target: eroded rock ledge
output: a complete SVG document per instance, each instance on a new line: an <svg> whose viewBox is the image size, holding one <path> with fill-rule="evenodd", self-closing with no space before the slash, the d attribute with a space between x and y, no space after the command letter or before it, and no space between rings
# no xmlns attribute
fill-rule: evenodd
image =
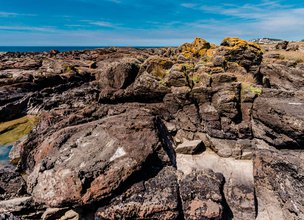
<svg viewBox="0 0 304 220"><path fill-rule="evenodd" d="M197 37L193 43L188 43L176 48L144 49L116 48L58 53L6 53L0 55L0 122L8 121L27 115L39 116L39 123L26 139L13 146L19 161L16 171L10 167L0 167L0 219L207 219L304 219L303 191L304 103L303 83L304 79L304 64L300 61L293 63L272 58L263 58L263 49L258 45L235 38L226 38L219 47Z"/></svg>

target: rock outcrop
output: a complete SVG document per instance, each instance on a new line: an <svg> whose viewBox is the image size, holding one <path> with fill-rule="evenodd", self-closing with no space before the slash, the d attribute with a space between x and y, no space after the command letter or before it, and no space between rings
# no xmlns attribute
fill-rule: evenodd
<svg viewBox="0 0 304 220"><path fill-rule="evenodd" d="M48 53L0 53L0 121L10 125L0 130L0 142L13 131L23 134L22 131L34 128L29 135L15 143L11 155L17 166L0 166L0 219L190 219L255 219L262 220L292 219L299 220L304 218L303 193L304 103L304 62L280 60L280 56L266 54L264 58L261 46L236 38L225 38L219 47L202 39L196 38L193 43L188 43L176 48L139 49L125 48L114 48L66 52L52 51Z"/></svg>

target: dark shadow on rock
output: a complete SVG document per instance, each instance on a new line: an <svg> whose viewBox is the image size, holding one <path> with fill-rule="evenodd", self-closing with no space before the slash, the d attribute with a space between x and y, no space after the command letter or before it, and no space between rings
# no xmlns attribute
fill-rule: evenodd
<svg viewBox="0 0 304 220"><path fill-rule="evenodd" d="M228 204L226 199L225 197L224 190L224 186L226 182L225 178L224 177L224 182L221 189L222 198L223 214L223 218L221 219L226 220L232 220L234 216L232 211Z"/></svg>
<svg viewBox="0 0 304 220"><path fill-rule="evenodd" d="M87 216L82 219L88 219L93 218L97 210L101 207L109 205L114 198L119 196L121 195L129 189L135 184L143 181L144 182L155 177L162 170L163 166L163 162L159 157L157 152L153 153L155 154L150 155L142 166L141 170L135 172L124 182L115 190L113 191L112 195L99 201L93 202L83 206L76 207L77 213L78 213L82 216Z"/></svg>
<svg viewBox="0 0 304 220"><path fill-rule="evenodd" d="M256 190L254 190L254 198L255 212L255 217L259 216L258 215L259 210L258 209L258 202L256 192Z"/></svg>
<svg viewBox="0 0 304 220"><path fill-rule="evenodd" d="M164 124L161 120L160 117L156 117L155 123L158 130L159 137L162 143L163 147L167 154L174 168L175 167L176 169L176 154L173 145L173 140L169 132Z"/></svg>

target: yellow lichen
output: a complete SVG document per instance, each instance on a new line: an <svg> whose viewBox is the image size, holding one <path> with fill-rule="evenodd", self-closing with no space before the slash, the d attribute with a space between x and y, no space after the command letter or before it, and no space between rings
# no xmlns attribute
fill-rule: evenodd
<svg viewBox="0 0 304 220"><path fill-rule="evenodd" d="M18 140L29 133L37 123L38 122L38 118L36 116L28 115L21 118L14 120L2 123L0 123L0 145L4 145L16 142Z"/></svg>
<svg viewBox="0 0 304 220"><path fill-rule="evenodd" d="M249 46L261 51L262 53L262 51L261 47L257 44L250 42L248 42L239 38L233 37L226 37L228 38L224 38L222 42L222 45L227 46L225 45L229 45L230 49L236 49L240 47L247 47Z"/></svg>
<svg viewBox="0 0 304 220"><path fill-rule="evenodd" d="M180 48L183 55L188 59L197 58L201 58L207 56L212 56L213 52L213 51L216 47L216 45L212 44L201 38L194 38L196 39L192 42L194 43L189 43L183 44Z"/></svg>
<svg viewBox="0 0 304 220"><path fill-rule="evenodd" d="M216 49L211 48L213 49L208 49L206 53L206 54L208 57L212 57L215 50Z"/></svg>

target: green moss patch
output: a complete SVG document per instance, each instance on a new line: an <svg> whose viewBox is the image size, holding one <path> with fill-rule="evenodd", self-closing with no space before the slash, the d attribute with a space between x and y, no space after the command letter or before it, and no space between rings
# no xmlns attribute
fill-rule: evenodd
<svg viewBox="0 0 304 220"><path fill-rule="evenodd" d="M262 93L263 92L261 88L255 87L252 85L251 84L250 89L251 92L260 96Z"/></svg>

